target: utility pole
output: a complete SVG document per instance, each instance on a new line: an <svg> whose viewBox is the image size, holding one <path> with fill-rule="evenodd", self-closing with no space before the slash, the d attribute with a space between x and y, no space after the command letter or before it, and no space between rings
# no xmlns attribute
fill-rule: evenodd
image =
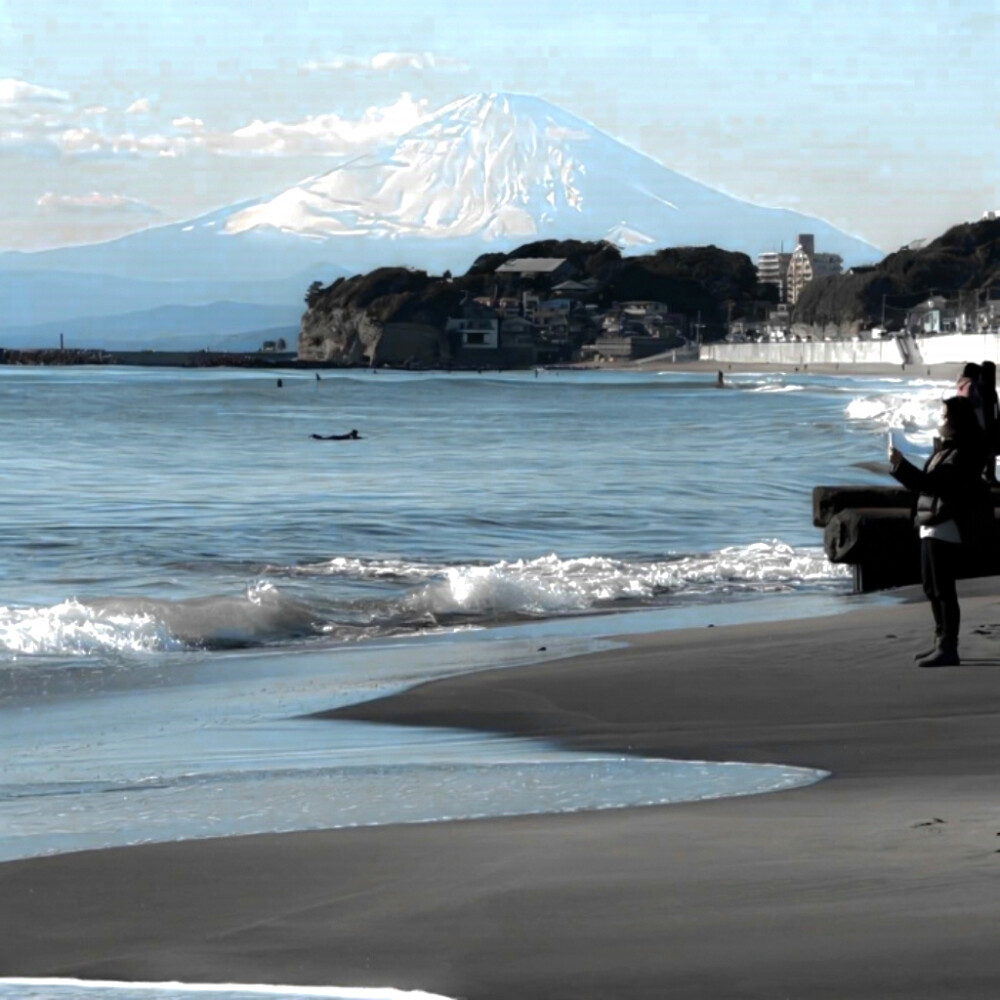
<svg viewBox="0 0 1000 1000"><path fill-rule="evenodd" d="M697 314L697 321L693 326L695 330L695 341L697 345L701 346L701 333L703 326L701 322L701 311L699 310Z"/></svg>

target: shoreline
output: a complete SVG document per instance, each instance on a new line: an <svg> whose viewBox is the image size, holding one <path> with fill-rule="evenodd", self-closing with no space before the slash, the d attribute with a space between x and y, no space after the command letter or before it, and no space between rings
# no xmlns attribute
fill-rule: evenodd
<svg viewBox="0 0 1000 1000"><path fill-rule="evenodd" d="M122 367L195 369L221 367L275 371L346 372L382 371L427 374L489 373L497 369L470 366L445 368L348 365L303 360L287 355L258 352L172 351L116 351L86 348L61 350L57 348L5 349L0 346L0 367ZM879 363L831 363L791 365L768 362L722 362L693 358L672 360L664 354L636 360L571 362L555 365L534 365L522 368L502 368L504 372L612 371L642 373L672 372L681 373L739 374L743 373L863 376L896 376L902 378L929 378L954 381L963 368L963 363L912 364L902 365Z"/></svg>
<svg viewBox="0 0 1000 1000"><path fill-rule="evenodd" d="M721 370L724 375L749 373L857 376L861 375L888 376L903 378L929 378L954 381L963 369L963 363L949 363L924 365L856 364L820 364L784 365L760 362L724 362L694 359L670 361L660 357L623 362L611 362L573 366L582 369L648 373L665 371L715 374Z"/></svg>
<svg viewBox="0 0 1000 1000"><path fill-rule="evenodd" d="M920 672L909 658L929 633L929 612L923 602L861 609L826 618L701 628L626 637L625 646L530 666L464 674L327 714L415 725L447 725L553 738L565 747L681 758L796 764L831 771L833 776L804 788L752 797L598 812L190 841L58 856L0 865L0 974L118 979L395 986L469 998L727 997L880 998L993 997L1000 972L1000 949L996 949L1000 755L1000 579L962 581L963 667Z"/></svg>

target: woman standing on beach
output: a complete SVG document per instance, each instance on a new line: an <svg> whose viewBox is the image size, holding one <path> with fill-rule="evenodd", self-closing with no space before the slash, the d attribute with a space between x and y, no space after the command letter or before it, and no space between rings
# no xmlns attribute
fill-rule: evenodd
<svg viewBox="0 0 1000 1000"><path fill-rule="evenodd" d="M973 403L966 397L956 396L944 401L941 423L933 454L921 470L912 464L890 443L888 455L892 475L903 485L918 494L915 519L921 538L921 569L923 589L931 605L935 626L935 647L917 655L918 667L931 667L959 665L958 642L960 615L956 583L961 568L963 544L967 551L977 542L984 512L989 510L988 490L983 475L986 445Z"/></svg>

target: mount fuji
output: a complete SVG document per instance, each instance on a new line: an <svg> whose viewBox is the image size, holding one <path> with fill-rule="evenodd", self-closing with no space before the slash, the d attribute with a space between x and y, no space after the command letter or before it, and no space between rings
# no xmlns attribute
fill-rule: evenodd
<svg viewBox="0 0 1000 1000"><path fill-rule="evenodd" d="M386 265L410 265L431 271L464 270L483 252L508 251L527 242L545 239L610 240L629 253L674 246L711 244L751 255L794 246L800 233L814 233L817 250L841 254L847 266L881 260L882 251L816 218L741 201L677 173L555 105L530 95L474 95L444 107L398 139L362 149L325 171L273 196L230 206L189 221L151 228L109 242L30 253L0 253L0 344L7 329L73 319L66 314L78 286L80 306L92 317L103 315L147 315L161 305L207 305L222 299L299 309L308 283ZM3 291L12 284L19 289L15 302ZM198 329L195 313L193 330L210 338L212 329ZM227 289L213 296L213 281ZM260 292L264 281L270 286L270 298ZM136 338L155 331L136 329ZM62 292L50 293L56 279Z"/></svg>
<svg viewBox="0 0 1000 1000"><path fill-rule="evenodd" d="M410 245L416 239L432 257L448 256L453 266L472 261L451 256L458 245L480 252L546 238L616 241L623 249L710 244L750 254L794 246L799 233L812 232L821 250L841 254L847 263L875 262L882 252L818 219L740 201L671 170L546 101L528 95L477 95L451 104L390 145L357 156L270 199L238 210L225 220L224 233L241 234L266 228L326 241L365 238Z"/></svg>

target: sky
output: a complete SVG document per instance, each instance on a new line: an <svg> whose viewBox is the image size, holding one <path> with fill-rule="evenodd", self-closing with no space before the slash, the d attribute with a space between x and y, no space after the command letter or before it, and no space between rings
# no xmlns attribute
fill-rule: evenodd
<svg viewBox="0 0 1000 1000"><path fill-rule="evenodd" d="M597 5L583 0L357 0L0 0L0 249L29 250L112 238L140 228L179 221L243 200L271 195L325 169L363 143L400 134L451 101L479 92L521 92L549 100L674 170L739 198L818 216L888 252L1000 207L1000 0L752 0L621 0Z"/></svg>

